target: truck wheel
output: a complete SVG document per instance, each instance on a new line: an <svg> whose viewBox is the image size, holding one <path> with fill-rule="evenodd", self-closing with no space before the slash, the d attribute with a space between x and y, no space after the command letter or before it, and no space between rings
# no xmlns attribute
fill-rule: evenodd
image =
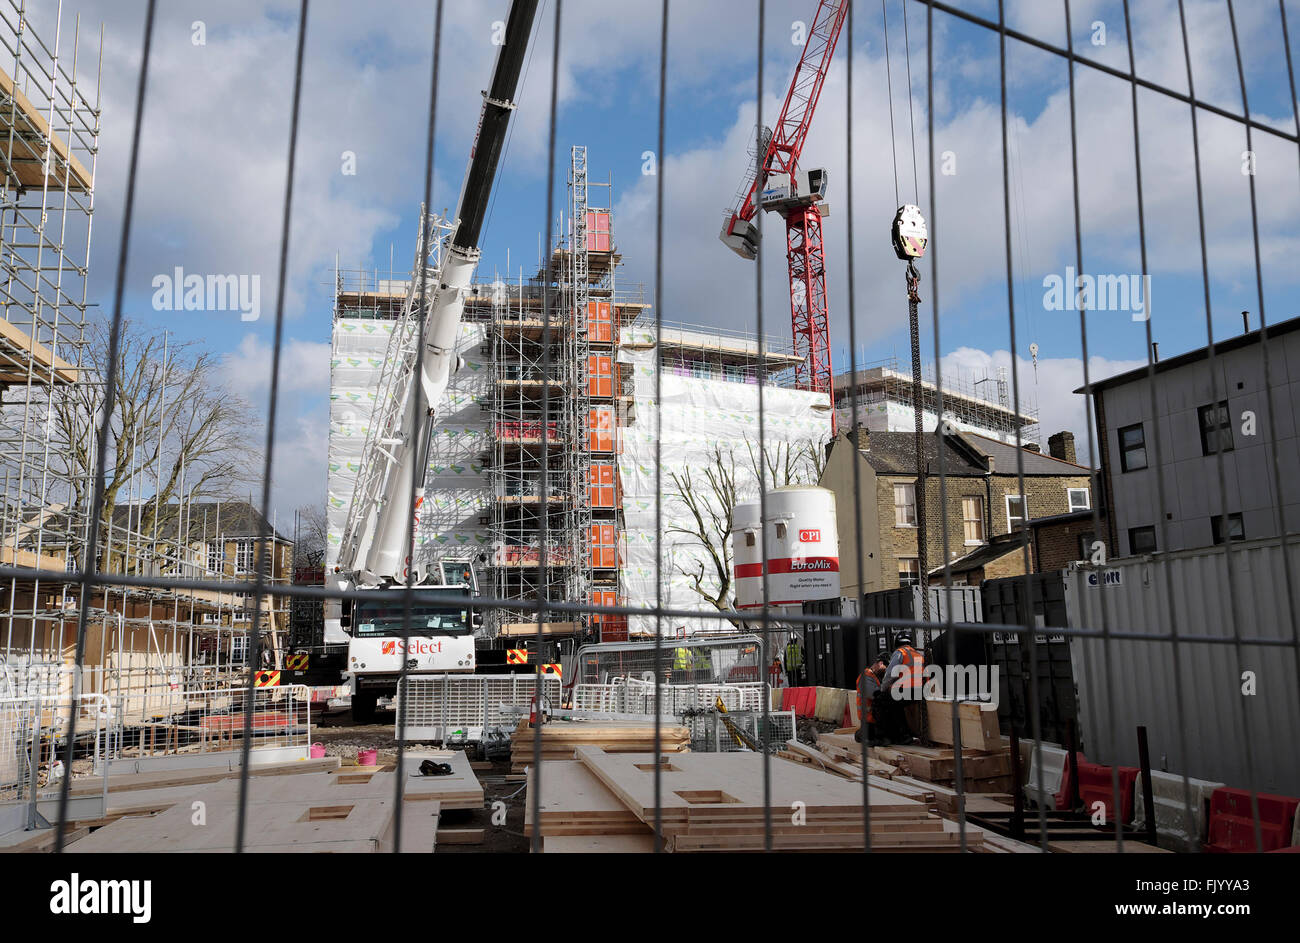
<svg viewBox="0 0 1300 943"><path fill-rule="evenodd" d="M359 724L369 724L374 722L378 697L376 692L359 692L353 694L351 701L351 712L354 723Z"/></svg>

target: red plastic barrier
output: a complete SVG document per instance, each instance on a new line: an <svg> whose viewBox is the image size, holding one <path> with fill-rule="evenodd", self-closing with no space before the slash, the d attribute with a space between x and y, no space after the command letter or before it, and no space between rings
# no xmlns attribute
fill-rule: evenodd
<svg viewBox="0 0 1300 943"><path fill-rule="evenodd" d="M1256 851L1253 816L1250 793L1246 790L1227 787L1216 789L1212 796L1208 833L1209 839L1203 850L1212 853L1251 853ZM1267 852L1290 847L1294 822L1300 799L1272 794L1257 794L1262 850Z"/></svg>
<svg viewBox="0 0 1300 943"><path fill-rule="evenodd" d="M798 717L810 717L814 715L816 710L816 687L788 687L782 689L782 710L793 710Z"/></svg>
<svg viewBox="0 0 1300 943"><path fill-rule="evenodd" d="M1055 795L1055 810L1060 811L1069 811L1071 807L1070 803L1071 789L1074 773L1070 761L1070 756L1067 752L1065 757L1059 791ZM1078 758L1081 763L1086 761L1082 753L1077 753Z"/></svg>
<svg viewBox="0 0 1300 943"><path fill-rule="evenodd" d="M1113 807L1114 795L1111 767L1091 763L1080 757L1079 766L1079 794L1085 813L1091 815L1095 802L1102 802L1108 824L1115 822ZM1132 821L1134 812L1134 787L1141 769L1134 767L1118 767L1121 822L1128 823Z"/></svg>

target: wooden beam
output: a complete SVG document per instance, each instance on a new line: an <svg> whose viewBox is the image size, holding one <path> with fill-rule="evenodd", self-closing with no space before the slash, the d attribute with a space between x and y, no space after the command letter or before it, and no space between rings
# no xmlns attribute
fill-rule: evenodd
<svg viewBox="0 0 1300 943"><path fill-rule="evenodd" d="M12 153L10 172L23 189L39 188L43 185L61 189L65 182L65 166L70 172L66 180L69 190L89 192L92 186L91 174L71 151L68 143L52 133L44 116L17 87L6 70L0 69L0 135L8 136L12 130L14 139L26 142L28 154ZM48 175L45 166L45 145L46 140L60 160L51 160Z"/></svg>

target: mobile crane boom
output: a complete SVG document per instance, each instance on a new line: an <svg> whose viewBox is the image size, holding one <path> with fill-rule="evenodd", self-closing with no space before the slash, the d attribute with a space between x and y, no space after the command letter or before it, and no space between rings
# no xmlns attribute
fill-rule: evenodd
<svg viewBox="0 0 1300 943"><path fill-rule="evenodd" d="M339 555L337 573L356 587L404 582L408 574L407 548L408 530L422 498L424 477L434 421L434 410L458 362L456 351L465 296L480 255L478 242L502 151L537 7L537 0L515 0L511 7L489 90L483 92L483 104L455 219L440 227L451 234L435 254L427 244L423 208L415 277L408 289L407 311L423 301L424 349L415 350L413 338L395 368L388 404L378 400ZM417 561L410 568L417 583L434 576ZM410 502L413 484L417 502Z"/></svg>

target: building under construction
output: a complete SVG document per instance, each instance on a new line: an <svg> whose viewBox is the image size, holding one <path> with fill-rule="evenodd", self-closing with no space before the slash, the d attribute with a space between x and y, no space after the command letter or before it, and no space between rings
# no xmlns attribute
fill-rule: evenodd
<svg viewBox="0 0 1300 943"><path fill-rule="evenodd" d="M265 581L287 580L289 544L245 502L200 501L182 480L175 500L161 501L157 470L185 460L173 411L176 398L165 341L148 365L162 378L150 401L132 405L143 427L157 430L131 447L110 444L109 484L94 557L87 552L96 457L93 446L104 399L103 353L109 335L104 325L88 317L87 285L101 116L97 83L101 38L87 43L79 24L53 23L51 44L31 27L24 3L0 3L0 355L0 566L25 572L0 578L0 698L66 696L80 684L80 697L102 700L96 716L112 730L115 746L139 742L139 731L185 712L196 687L216 688L246 666L255 605L249 595L220 589L219 582L245 582L254 569L256 542L271 529L265 560ZM283 603L267 599L261 605L260 634L274 653L287 619ZM211 580L211 588L175 590L113 581L116 577ZM105 578L83 600L83 572L88 562ZM7 748L19 728L8 714L0 735ZM74 665L79 634L85 638L82 664ZM0 791L12 784L11 773L0 767Z"/></svg>
<svg viewBox="0 0 1300 943"><path fill-rule="evenodd" d="M789 345L707 326L664 325L661 346L643 286L620 281L611 184L588 179L586 147L571 148L566 224L552 236L549 252L533 276L480 277L467 301L458 350L462 363L437 408L424 496L418 515L417 554L477 563L483 591L504 600L587 601L595 605L654 606L657 594L655 551L663 553L663 599L679 608L695 608L704 600L693 576L709 550L689 534L667 533L656 542L655 493L664 493L663 521L674 521L671 470L706 465L717 448L747 467L758 440L757 390L761 372L766 386L765 423L769 451L791 441L806 451L830 436L827 396L793 389L797 358ZM365 273L339 272L334 311L329 479L330 565L337 553L366 439L376 385L407 290L407 282ZM559 637L590 633L611 641L654 630L653 620L594 615L545 621L544 632ZM492 609L486 631L499 636L533 636L538 628L532 609ZM655 465L656 427L662 424L661 467ZM663 405L655 401L655 372L661 372ZM664 632L716 626L663 625Z"/></svg>
<svg viewBox="0 0 1300 943"><path fill-rule="evenodd" d="M1019 411L1012 406L1006 369L999 367L993 376L975 377L949 370L942 377L942 415L951 427L1012 443L1017 442L1017 429L1022 442L1038 442L1038 415L1035 407L1021 403ZM860 425L874 432L912 432L914 428L914 393L911 373L899 371L897 360L893 358L861 367L857 372L857 416L853 418L852 375L845 372L834 378L835 408L838 428L845 429ZM923 426L926 432L935 430L939 415L939 379L932 365L922 370L922 398Z"/></svg>

